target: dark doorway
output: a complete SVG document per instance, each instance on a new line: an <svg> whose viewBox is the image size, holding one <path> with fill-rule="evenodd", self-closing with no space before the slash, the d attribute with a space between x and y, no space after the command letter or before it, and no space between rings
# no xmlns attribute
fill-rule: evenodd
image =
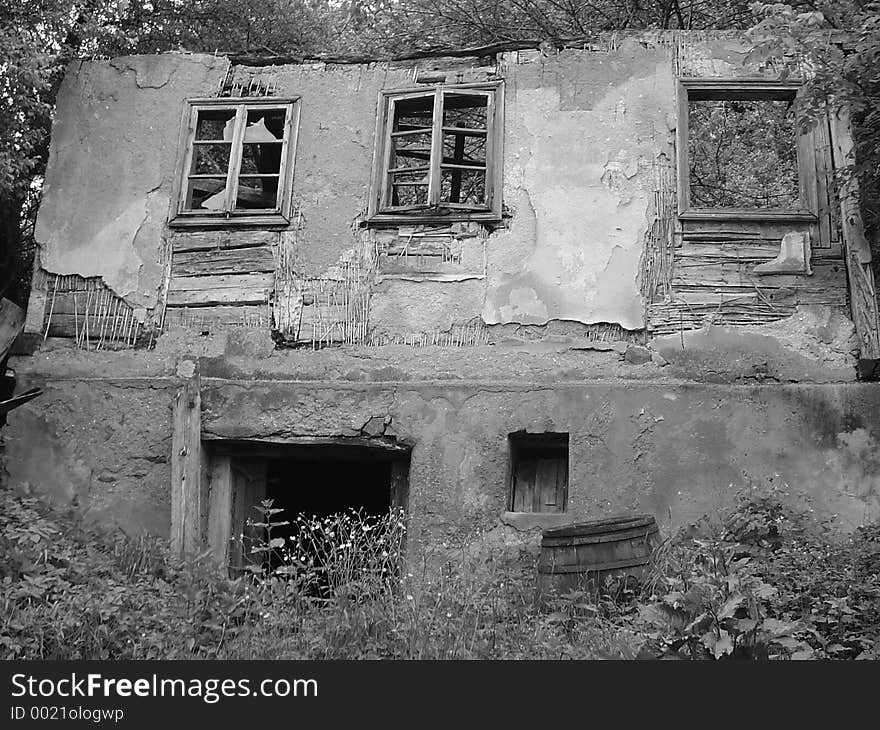
<svg viewBox="0 0 880 730"><path fill-rule="evenodd" d="M267 462L266 499L273 499L273 508L284 509L283 518L293 523L296 516L323 517L350 510L358 511L365 516L381 516L387 514L391 507L405 507L405 477L408 472L408 454L369 446L329 444L286 447ZM276 537L287 537L296 527L292 524L272 532Z"/></svg>
<svg viewBox="0 0 880 730"><path fill-rule="evenodd" d="M304 523L314 525L316 519L357 511L366 524L373 524L394 509L406 509L407 503L410 448L393 442L373 439L338 439L333 441L284 444L223 441L212 446L210 500L208 523L209 541L215 554L235 569L256 563L273 568L275 560L249 548L281 537L286 545ZM270 533L255 523L264 523L262 503L272 499L271 510L280 510L268 516L273 525Z"/></svg>

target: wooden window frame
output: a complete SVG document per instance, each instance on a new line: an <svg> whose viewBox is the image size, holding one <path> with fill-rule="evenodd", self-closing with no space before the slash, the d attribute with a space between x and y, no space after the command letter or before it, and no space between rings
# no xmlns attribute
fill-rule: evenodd
<svg viewBox="0 0 880 730"><path fill-rule="evenodd" d="M777 222L790 221L816 221L818 217L815 191L810 191L809 187L814 179L812 168L813 158L808 147L812 136L796 132L796 144L799 196L798 208L765 209L751 208L697 207L690 205L690 171L688 146L689 124L689 100L794 100L801 92L802 86L801 82L771 82L764 79L758 80L736 79L730 80L680 79L678 85L677 159L678 169L678 207L680 220L736 220Z"/></svg>
<svg viewBox="0 0 880 730"><path fill-rule="evenodd" d="M290 223L292 183L300 109L299 96L281 98L275 97L258 98L248 97L199 98L187 100L182 115L179 163L174 192L174 214L168 225L177 228L285 227ZM255 109L277 109L286 111L275 208L234 210L237 188L237 181L242 156L247 113ZM199 111L233 110L235 122L227 173L225 209L219 211L185 210L189 173L191 169L197 121Z"/></svg>
<svg viewBox="0 0 880 730"><path fill-rule="evenodd" d="M368 208L367 223L373 225L389 224L434 223L461 221L476 221L499 222L502 216L502 184L504 85L502 81L488 83L444 84L434 86L379 91L371 190ZM440 160L442 153L442 107L440 102L445 93L467 93L482 92L487 94L486 205L477 207L466 204L439 203ZM387 195L391 147L389 143L393 118L393 106L396 101L429 96L434 94L434 113L432 127L428 203L423 209L397 210L384 205Z"/></svg>
<svg viewBox="0 0 880 730"><path fill-rule="evenodd" d="M508 435L509 457L509 472L507 509L512 512L527 514L565 514L568 510L568 504L570 460L569 436L568 432L527 433L521 431ZM561 493L556 492L556 500L552 505L559 508L553 510L539 509L551 505L541 501L542 490L538 488L538 462L543 461L554 461L564 459L565 463L565 478ZM528 510L517 509L517 484L521 463L535 461L535 481L531 498L533 508Z"/></svg>

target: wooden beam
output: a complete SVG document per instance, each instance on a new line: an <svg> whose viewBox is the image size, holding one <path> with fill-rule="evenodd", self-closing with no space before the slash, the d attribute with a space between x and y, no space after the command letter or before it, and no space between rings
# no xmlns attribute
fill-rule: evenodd
<svg viewBox="0 0 880 730"><path fill-rule="evenodd" d="M267 245L239 248L222 248L173 253L172 272L173 277L187 277L213 275L275 272L275 262L272 248Z"/></svg>
<svg viewBox="0 0 880 730"><path fill-rule="evenodd" d="M15 303L10 300L4 298L0 300L0 364L4 360L15 339L22 330L25 320L25 311Z"/></svg>
<svg viewBox="0 0 880 730"><path fill-rule="evenodd" d="M267 303L270 291L274 288L274 273L258 273L252 274L178 277L172 276L168 293L167 306L179 306L251 305Z"/></svg>
<svg viewBox="0 0 880 730"><path fill-rule="evenodd" d="M197 553L202 547L202 502L205 497L202 482L201 417L200 378L197 370L178 391L174 400L171 472L171 546L173 553L180 555Z"/></svg>
<svg viewBox="0 0 880 730"><path fill-rule="evenodd" d="M854 174L844 174L839 187L839 201L841 216L841 225L849 285L850 307L860 345L860 359L880 359L880 324L875 285L871 263L870 247L866 238L859 203L860 198L858 181ZM840 108L831 115L831 144L835 169L839 171L855 163L854 145L847 108Z"/></svg>

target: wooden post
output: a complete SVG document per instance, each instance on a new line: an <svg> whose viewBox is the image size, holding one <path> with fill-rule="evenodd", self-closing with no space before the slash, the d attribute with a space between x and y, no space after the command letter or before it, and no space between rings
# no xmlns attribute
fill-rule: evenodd
<svg viewBox="0 0 880 730"><path fill-rule="evenodd" d="M171 468L171 549L177 555L199 552L202 547L202 483L200 377L197 369L176 394L173 415L172 457Z"/></svg>
<svg viewBox="0 0 880 730"><path fill-rule="evenodd" d="M0 364L2 364L14 342L24 326L25 312L17 304L3 297L0 301Z"/></svg>
<svg viewBox="0 0 880 730"><path fill-rule="evenodd" d="M212 459L207 534L207 542L214 560L218 565L225 566L229 563L230 547L230 539L239 537L233 534L232 513L233 496L232 485L231 458L227 455L219 455Z"/></svg>
<svg viewBox="0 0 880 730"><path fill-rule="evenodd" d="M869 245L864 232L864 227L859 206L859 184L854 175L847 175L839 187L839 195L844 252L849 284L852 315L860 345L859 373L869 375L876 370L876 362L880 357L880 321ZM854 163L853 141L848 111L844 108L840 108L829 116L834 167L838 170Z"/></svg>

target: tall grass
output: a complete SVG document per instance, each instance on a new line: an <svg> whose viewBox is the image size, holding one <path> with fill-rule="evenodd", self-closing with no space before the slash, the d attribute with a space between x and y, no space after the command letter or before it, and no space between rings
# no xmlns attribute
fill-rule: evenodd
<svg viewBox="0 0 880 730"><path fill-rule="evenodd" d="M169 558L162 542L148 537L133 539L52 513L34 499L18 499L7 491L0 494L0 656L7 658L136 658L323 659L391 658L396 659L569 658L623 657L633 655L633 637L569 602L564 612L549 613L535 607L535 564L530 560L500 562L463 548L456 554L426 552L404 561L405 523L399 510L377 518L351 512L320 518L297 515L288 538L277 537L285 517L268 502L261 505L252 523L263 535L244 547L249 560L233 579L203 556L183 563Z"/></svg>

